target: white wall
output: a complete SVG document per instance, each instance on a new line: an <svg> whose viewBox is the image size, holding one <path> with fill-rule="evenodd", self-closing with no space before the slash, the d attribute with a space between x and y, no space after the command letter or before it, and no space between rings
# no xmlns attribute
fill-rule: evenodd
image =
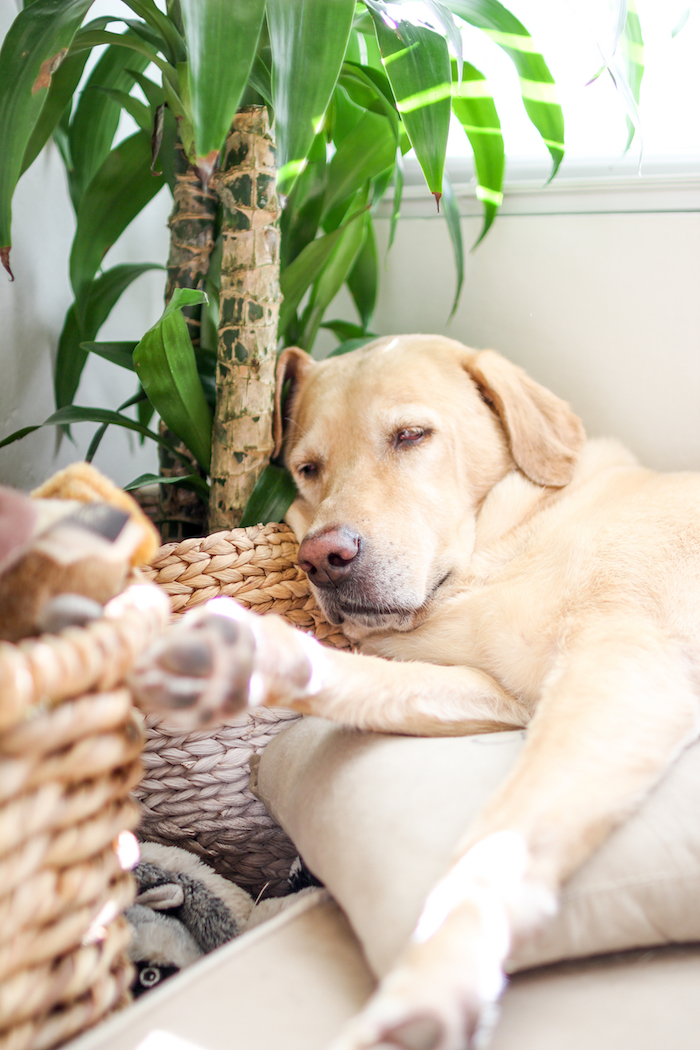
<svg viewBox="0 0 700 1050"><path fill-rule="evenodd" d="M65 314L72 301L68 275L68 259L74 224L62 163L53 143L21 180L14 198L13 245L11 262L16 281L12 283L0 272L0 438L24 426L43 422L55 409L52 385L52 367ZM97 425L82 423L71 428L78 447L64 438L59 453L55 456L56 428L45 428L0 451L0 481L27 489L35 486L61 466L83 457ZM162 313L164 276L161 270L141 276L124 295L100 334L101 339L137 339ZM164 261L167 257L167 214L169 198L161 192L106 257L106 266L127 261ZM156 470L157 458L152 442L140 447L136 434L110 427L94 463L122 485L144 472ZM137 390L134 375L91 355L74 402L80 405L116 408Z"/></svg>
<svg viewBox="0 0 700 1050"><path fill-rule="evenodd" d="M446 226L435 218L402 219L384 274L374 328L380 332L433 332L447 334L477 348L492 347L505 353L537 379L571 402L591 434L619 436L647 465L660 469L700 469L700 211L673 213L502 215L467 263L461 304L450 325L447 320L454 292L454 271ZM480 224L477 218L462 219L465 245L475 241ZM379 222L386 241L388 221Z"/></svg>
<svg viewBox="0 0 700 1050"><path fill-rule="evenodd" d="M19 182L13 203L13 242L11 264L16 279L12 284L0 270L0 439L24 426L40 423L54 411L52 370L59 337L72 296L68 276L68 259L75 221L68 194L62 161L52 142ZM97 425L79 424L72 427L77 446L64 439L56 456L56 428L43 429L0 451L0 482L30 489L60 467L84 456ZM138 339L157 319L163 308L164 273L158 270L140 277L125 293L99 335L103 339ZM166 224L171 199L165 189L148 206L105 257L106 267L122 262L153 261L163 263L167 260L168 236ZM94 463L121 484L157 467L155 447L150 442L141 448L137 435L111 427ZM79 405L115 408L136 391L135 376L96 357L89 358L75 401ZM17 13L15 0L0 0L0 41Z"/></svg>

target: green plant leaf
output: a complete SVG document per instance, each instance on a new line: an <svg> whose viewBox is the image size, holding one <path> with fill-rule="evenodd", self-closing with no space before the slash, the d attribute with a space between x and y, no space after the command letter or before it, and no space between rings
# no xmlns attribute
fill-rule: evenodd
<svg viewBox="0 0 700 1050"><path fill-rule="evenodd" d="M307 155L324 117L341 68L348 41L355 8L355 0L267 0L267 16L272 56L272 85L276 132L278 169L278 191L285 195L289 193L296 178L305 165Z"/></svg>
<svg viewBox="0 0 700 1050"><path fill-rule="evenodd" d="M464 255L459 208L453 192L452 186L449 176L445 172L444 177L444 212L453 250L457 279L455 296L450 314L450 319L453 317L458 305L464 278Z"/></svg>
<svg viewBox="0 0 700 1050"><path fill-rule="evenodd" d="M449 53L445 39L427 27L393 17L395 28L390 28L382 16L373 10L372 14L383 61L396 101L396 105L431 192L435 195L438 206L442 190L442 177L449 129L452 83Z"/></svg>
<svg viewBox="0 0 700 1050"><path fill-rule="evenodd" d="M178 135L178 123L169 108L164 107L163 131L160 146L155 161L160 161L163 176L167 183L171 193L174 194L176 177L175 176L175 154Z"/></svg>
<svg viewBox="0 0 700 1050"><path fill-rule="evenodd" d="M133 352L138 344L132 341L106 342L85 341L80 344L80 348L89 353L93 353L121 367L131 371L135 371L133 360Z"/></svg>
<svg viewBox="0 0 700 1050"><path fill-rule="evenodd" d="M146 398L138 403L137 408L137 417L140 424L145 427L148 427L155 412L154 408L146 396ZM141 434L139 439L142 446L145 442L145 438L143 434Z"/></svg>
<svg viewBox="0 0 700 1050"><path fill-rule="evenodd" d="M484 221L478 238L473 247L477 246L490 228L503 198L502 188L505 165L505 155L500 123L495 105L485 77L472 65L464 63L461 83L457 82L456 64L452 64L454 77L452 107L467 135L474 154L477 179L476 196L483 203Z"/></svg>
<svg viewBox="0 0 700 1050"><path fill-rule="evenodd" d="M70 49L71 55L103 44L126 48L147 58L149 62L154 63L166 76L175 72L170 64L158 54L156 50L139 35L132 36L110 32L100 29L93 29L89 27L94 23L90 23L76 33Z"/></svg>
<svg viewBox="0 0 700 1050"><path fill-rule="evenodd" d="M98 88L103 92L133 118L139 128L148 134L152 134L154 126L154 115L149 106L122 90L111 88Z"/></svg>
<svg viewBox="0 0 700 1050"><path fill-rule="evenodd" d="M280 266L283 271L315 237L319 228L327 182L326 141L325 136L322 132L316 138L309 152L308 162L307 166L297 179L290 194L287 207L282 211L280 218L281 244L280 249Z"/></svg>
<svg viewBox="0 0 700 1050"><path fill-rule="evenodd" d="M297 494L296 488L289 472L284 468L270 464L262 472L244 509L240 526L245 527L260 523L281 522Z"/></svg>
<svg viewBox="0 0 700 1050"><path fill-rule="evenodd" d="M400 147L397 147L394 173L394 192L391 215L389 237L387 249L387 254L393 244L400 213L404 182L404 172L403 155Z"/></svg>
<svg viewBox="0 0 700 1050"><path fill-rule="evenodd" d="M249 80L250 85L262 98L269 108L272 119L272 93L271 74L270 70L259 54L257 54L250 73Z"/></svg>
<svg viewBox="0 0 700 1050"><path fill-rule="evenodd" d="M103 423L98 429L92 439L85 456L87 462L93 462L95 456L104 437L108 430L109 424ZM122 403L117 409L118 413L135 404L139 404L146 400L146 395L139 387L139 392ZM140 435L140 439L143 444L144 439L143 435Z"/></svg>
<svg viewBox="0 0 700 1050"><path fill-rule="evenodd" d="M327 357L341 356L360 348L377 338L376 335L367 335L346 340L337 346Z"/></svg>
<svg viewBox="0 0 700 1050"><path fill-rule="evenodd" d="M247 82L255 56L265 8L265 0L247 0L243 3L227 3L220 0L180 0L187 44L189 88L197 158L218 154L223 145Z"/></svg>
<svg viewBox="0 0 700 1050"><path fill-rule="evenodd" d="M206 501L209 497L209 486L205 479L196 474L179 475L170 477L161 476L149 473L144 473L124 486L124 491L133 491L145 486L156 484L162 485L167 484L180 486L196 493Z"/></svg>
<svg viewBox="0 0 700 1050"><path fill-rule="evenodd" d="M362 326L342 320L335 320L327 322L323 322L320 327L331 331L341 343L352 339L377 338L376 333L367 332Z"/></svg>
<svg viewBox="0 0 700 1050"><path fill-rule="evenodd" d="M88 51L75 55L70 55L66 57L51 78L51 82L45 102L27 145L22 163L21 173L28 169L53 133L67 108L78 85L88 56Z"/></svg>
<svg viewBox="0 0 700 1050"><path fill-rule="evenodd" d="M149 136L140 130L122 142L109 153L82 196L77 215L77 226L70 257L70 276L79 312L82 310L86 288L94 276L105 254L129 224L165 183L162 177L151 174L151 148Z"/></svg>
<svg viewBox="0 0 700 1050"><path fill-rule="evenodd" d="M392 180L394 173L395 160L391 166L387 168L377 176L372 179L371 200L371 207L373 212L383 199L386 192Z"/></svg>
<svg viewBox="0 0 700 1050"><path fill-rule="evenodd" d="M183 306L203 302L203 293L188 289L177 289L160 319L144 336L134 351L133 360L139 380L150 401L168 428L181 439L207 473L210 465L212 419L197 369L196 357L181 309Z"/></svg>
<svg viewBox="0 0 700 1050"><path fill-rule="evenodd" d="M54 388L57 408L72 404L87 357L87 350L80 345L84 342L92 342L121 295L132 282L148 270L163 269L160 264L145 263L141 264L120 264L105 272L85 287L83 302L74 302L68 310L59 341L55 370Z"/></svg>
<svg viewBox="0 0 700 1050"><path fill-rule="evenodd" d="M161 85L156 83L139 71L133 68L131 64L124 71L131 76L134 82L139 85L145 96L149 105L154 109L163 104L165 100L164 93Z"/></svg>
<svg viewBox="0 0 700 1050"><path fill-rule="evenodd" d="M309 301L301 321L302 331L298 344L303 349L311 350L325 311L335 297L346 280L362 247L366 234L364 222L349 222L340 228L343 232L313 285ZM367 206L369 183L358 193L353 203L353 208L364 210Z"/></svg>
<svg viewBox="0 0 700 1050"><path fill-rule="evenodd" d="M688 21L691 13L691 8L689 6L684 9L671 32L671 37L674 38L680 33Z"/></svg>
<svg viewBox="0 0 700 1050"><path fill-rule="evenodd" d="M100 424L117 425L143 435L167 449L187 466L191 468L191 462L178 452L173 444L155 432L114 410L70 405L57 410L41 424L25 427L13 433L0 442L0 449L43 427L50 426L66 427L73 424L85 422L96 422Z"/></svg>
<svg viewBox="0 0 700 1050"><path fill-rule="evenodd" d="M353 102L373 112L387 116L395 124L399 122L390 83L383 70L377 70L347 61L343 63L339 83L345 89Z"/></svg>
<svg viewBox="0 0 700 1050"><path fill-rule="evenodd" d="M331 233L318 238L310 243L280 275L280 286L283 297L280 313L278 332L282 338L304 295L322 271L342 237L345 229L352 224L356 225L364 212L364 208L350 217L344 225L339 227Z"/></svg>
<svg viewBox="0 0 700 1050"><path fill-rule="evenodd" d="M188 288L176 288L171 297L164 310L163 317L168 316L176 311L188 306L205 305L207 301L205 293L201 290Z"/></svg>
<svg viewBox="0 0 700 1050"><path fill-rule="evenodd" d="M337 148L340 142L347 137L352 129L361 118L364 112L363 106L355 103L343 86L339 83L334 90L324 126L321 133L327 139L330 133L331 140Z"/></svg>
<svg viewBox="0 0 700 1050"><path fill-rule="evenodd" d="M70 174L70 190L74 207L77 213L83 193L109 153L118 127L122 107L120 103L112 98L108 89L115 89L128 92L133 83L133 75L127 72L127 66L142 73L149 61L144 55L136 54L121 46L110 46L104 52L95 66L82 90L70 124L69 137L72 167ZM133 37L131 30L127 29L125 36Z"/></svg>
<svg viewBox="0 0 700 1050"><path fill-rule="evenodd" d="M144 19L153 30L157 33L162 45L162 50L171 64L175 65L186 60L187 54L184 41L174 22L160 11L152 0L124 0L133 11Z"/></svg>
<svg viewBox="0 0 700 1050"><path fill-rule="evenodd" d="M520 21L497 0L443 0L444 4L454 13L470 24L482 30L509 55L519 75L521 92L528 116L538 131L552 158L553 165L550 178L554 177L564 156L564 117L557 100L555 82L542 55L537 49L530 34Z"/></svg>
<svg viewBox="0 0 700 1050"><path fill-rule="evenodd" d="M640 20L633 0L628 0L626 21L620 43L623 61L623 66L631 93L638 107L640 99L640 90L645 68L644 44ZM624 151L626 154L632 143L636 129L634 122L628 114L627 119L628 136Z"/></svg>
<svg viewBox="0 0 700 1050"><path fill-rule="evenodd" d="M370 214L366 212L365 221L365 233L361 248L347 277L347 285L352 297L365 330L370 324L376 304L378 285L378 261L374 225Z"/></svg>
<svg viewBox="0 0 700 1050"><path fill-rule="evenodd" d="M0 448L7 446L42 428L43 423L38 425L32 425L21 428L7 436L6 438L0 441Z"/></svg>
<svg viewBox="0 0 700 1050"><path fill-rule="evenodd" d="M367 180L383 171L394 163L397 143L391 124L385 117L366 111L344 139L337 144L337 148L328 168L328 181L323 210L324 217L336 206L354 195Z"/></svg>
<svg viewBox="0 0 700 1050"><path fill-rule="evenodd" d="M461 74L463 62L463 43L461 30L455 21L452 12L441 0L423 0L432 17L428 20L440 30L447 40L456 61L458 69L458 79L461 79Z"/></svg>
<svg viewBox="0 0 700 1050"><path fill-rule="evenodd" d="M93 0L36 0L32 5L19 12L5 38L0 55L0 260L11 275L9 257L11 242L11 202L31 136L46 101L52 75L60 66L76 32Z"/></svg>

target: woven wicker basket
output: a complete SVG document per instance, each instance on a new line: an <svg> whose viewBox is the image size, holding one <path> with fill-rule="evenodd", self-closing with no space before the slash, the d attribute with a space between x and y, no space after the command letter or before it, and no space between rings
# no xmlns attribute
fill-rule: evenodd
<svg viewBox="0 0 700 1050"><path fill-rule="evenodd" d="M124 951L129 934L120 913L133 897L131 876L121 870L115 847L120 832L134 827L139 815L129 793L141 776L142 719L133 711L128 690L119 687L135 657L163 626L168 611L156 587L132 586L107 606L106 617L86 627L13 644L0 642L0 1050L48 1050L88 1027L125 1000L131 972Z"/></svg>
<svg viewBox="0 0 700 1050"><path fill-rule="evenodd" d="M144 810L140 831L145 839L181 846L198 854L215 869L256 894L264 889L268 895L283 892L295 848L248 789L251 754L259 753L274 735L299 716L283 710L265 709L241 716L230 724L187 734L154 717L146 718L145 776L135 793ZM349 649L350 643L340 630L327 622L312 597L307 579L297 563L297 542L288 526L274 524L216 533L204 539L190 539L161 547L145 574L168 591L176 614L222 594L260 613L274 612L329 645Z"/></svg>

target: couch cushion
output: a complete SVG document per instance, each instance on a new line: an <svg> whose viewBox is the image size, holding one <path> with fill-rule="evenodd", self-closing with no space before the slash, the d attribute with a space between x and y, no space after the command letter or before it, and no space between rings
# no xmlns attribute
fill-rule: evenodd
<svg viewBox="0 0 700 1050"><path fill-rule="evenodd" d="M308 865L344 909L377 976L384 975L402 949L414 927L427 893L440 877L468 823L503 778L523 746L523 731L459 738L417 738L368 734L307 717L279 735L265 750L257 772L255 791L294 842ZM559 960L664 943L700 940L700 757L700 742L688 749L634 815L616 831L564 888L561 909L556 919L509 961L511 971Z"/></svg>
<svg viewBox="0 0 700 1050"><path fill-rule="evenodd" d="M325 1050L352 1014L359 1010L374 986L359 945L342 913L323 890L314 892L277 917L205 957L65 1048L74 1050ZM700 948L661 948L650 951L563 964L516 975L503 996L500 1019L488 1050L619 1050L628 1046L640 1050L697 1050L697 990L700 979Z"/></svg>

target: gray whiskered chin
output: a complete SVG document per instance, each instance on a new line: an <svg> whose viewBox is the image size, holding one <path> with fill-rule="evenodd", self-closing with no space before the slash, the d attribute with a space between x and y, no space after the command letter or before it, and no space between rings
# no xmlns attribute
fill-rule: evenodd
<svg viewBox="0 0 700 1050"><path fill-rule="evenodd" d="M319 605L330 622L337 625L356 626L371 630L386 630L391 629L406 630L411 627L415 616L422 606L422 602L415 608L392 607L388 602L376 603L365 597L343 596L336 590L330 591L326 588L320 588L312 585L312 589Z"/></svg>
<svg viewBox="0 0 700 1050"><path fill-rule="evenodd" d="M328 620L335 625L343 625L349 636L361 637L373 632L394 630L405 632L413 629L425 616L437 592L447 580L449 573L436 583L424 597L406 606L391 603L388 599L380 602L371 600L367 595L345 594L339 589L333 590L312 586L316 599Z"/></svg>

